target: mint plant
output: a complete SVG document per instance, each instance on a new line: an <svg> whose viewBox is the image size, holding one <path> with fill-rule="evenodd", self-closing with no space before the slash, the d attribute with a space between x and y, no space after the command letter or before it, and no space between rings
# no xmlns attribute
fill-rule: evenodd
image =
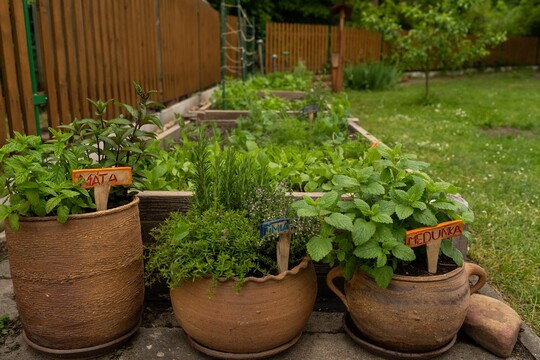
<svg viewBox="0 0 540 360"><path fill-rule="evenodd" d="M337 262L343 267L346 279L350 279L355 271L359 268L371 274L379 286L388 287L395 270L400 263L413 261L416 257L415 251L405 245L405 234L407 230L428 226L434 226L441 222L460 218L466 223L473 221L473 212L447 195L457 192L453 185L445 182L436 182L423 171L429 165L415 160L411 155L402 154L400 145L393 149L380 144L364 153L355 167L344 169L342 173L335 175L332 180L332 189L316 200L306 196L293 204L299 217L316 217L320 223L320 232L309 240L307 247L308 254L316 261L323 261L332 265ZM452 246L451 239L443 240L441 251L461 266L462 254Z"/></svg>
<svg viewBox="0 0 540 360"><path fill-rule="evenodd" d="M80 182L72 183L72 171L77 169L128 166L132 167L134 184L144 183L139 179L145 175L144 170L149 167L160 150L154 146L156 133L143 129L144 125L154 125L161 128L161 123L153 111L162 105L149 99L153 91L146 92L135 82L135 90L139 98L136 106L113 101L89 100L95 108L96 118L75 119L71 124L62 126L57 130L50 128L51 140L44 143L39 136L27 136L16 133L0 150L0 197L3 201L0 205L0 221L7 219L11 228L16 231L19 227L20 216L56 216L59 222L64 223L70 214L77 214L92 211L95 207L92 192L82 188ZM132 195L127 186L112 188L109 197L110 207L128 203ZM108 120L106 113L109 107L115 104L125 111L127 115L114 116Z"/></svg>

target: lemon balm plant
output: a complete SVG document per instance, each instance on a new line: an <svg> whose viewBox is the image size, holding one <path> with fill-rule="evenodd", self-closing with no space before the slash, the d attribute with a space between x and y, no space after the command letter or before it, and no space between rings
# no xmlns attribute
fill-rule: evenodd
<svg viewBox="0 0 540 360"><path fill-rule="evenodd" d="M391 280L397 267L415 260L421 249L411 249L405 245L405 234L407 230L428 226L433 226L448 220L461 219L466 223L473 220L472 211L448 195L456 193L457 189L449 183L435 181L424 171L428 164L415 160L413 156L402 153L400 145L392 149L380 144L366 151L360 158L355 167L344 170L332 178L332 189L316 201L306 196L293 205L299 217L317 217L321 223L320 233L310 239L307 245L307 250L313 260L326 262L332 265L337 262L343 268L346 279L350 279L357 269L362 269L371 275L379 286L387 287ZM462 265L462 255L452 244L451 239L443 240L441 252L454 260L457 265Z"/></svg>

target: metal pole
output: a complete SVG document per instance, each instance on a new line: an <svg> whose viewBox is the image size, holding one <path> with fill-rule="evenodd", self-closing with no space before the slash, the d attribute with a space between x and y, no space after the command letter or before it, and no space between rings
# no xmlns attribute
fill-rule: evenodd
<svg viewBox="0 0 540 360"><path fill-rule="evenodd" d="M224 0L222 0L221 5L220 11L221 23L221 35L220 39L221 51L221 74L222 96L222 110L226 110L226 91L225 87L226 83L225 74L226 59L225 55L226 47L226 12Z"/></svg>
<svg viewBox="0 0 540 360"><path fill-rule="evenodd" d="M263 41L262 39L258 39L257 41L258 49L258 55L260 60L260 64L261 74L263 75L265 74L264 67L263 48L262 50Z"/></svg>
<svg viewBox="0 0 540 360"><path fill-rule="evenodd" d="M27 48L28 52L31 81L32 90L33 94L33 98L35 117L36 131L38 136L41 136L41 128L39 112L39 105L47 103L47 98L45 94L37 94L37 84L33 52L31 31L29 11L28 0L23 0L24 13L24 17L26 32Z"/></svg>
<svg viewBox="0 0 540 360"><path fill-rule="evenodd" d="M244 82L245 82L243 78L244 56L245 58L244 49L242 34L243 29L242 22L242 17L240 5L240 0L237 0L237 47L240 51L236 53L240 56L236 58L240 60L241 68L239 72L238 67L237 68L237 77L242 76L243 83Z"/></svg>
<svg viewBox="0 0 540 360"><path fill-rule="evenodd" d="M242 79L243 83L245 83L247 79L247 63L248 57L247 53L248 45L247 41L244 38L243 45L242 55L243 53L242 60ZM243 29L243 37L247 37L248 36L247 32L247 28L246 21L243 17L242 25Z"/></svg>

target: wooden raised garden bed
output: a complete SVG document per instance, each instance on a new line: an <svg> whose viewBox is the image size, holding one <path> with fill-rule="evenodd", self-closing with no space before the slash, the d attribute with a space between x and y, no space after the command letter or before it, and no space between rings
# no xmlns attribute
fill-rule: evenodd
<svg viewBox="0 0 540 360"><path fill-rule="evenodd" d="M138 196L140 199L140 215L143 243L147 245L152 243L153 239L150 234L150 230L158 225L168 217L170 213L176 211L187 212L190 205L190 200L192 193L188 191L143 191ZM206 110L198 112L195 121L197 125L208 123L215 123L218 128L225 130L236 127L236 120L240 118L248 115L249 111L238 111ZM316 264L317 277L319 290L318 294L319 304L322 299L335 299L335 295L329 290L326 284L326 275L330 269L327 265L321 264ZM354 118L348 118L349 136L353 139L359 138L364 139L370 144L377 143L381 143L376 137L360 126L358 119ZM467 251L467 239L461 236L453 239L455 245L466 257ZM293 196L298 199L305 195L315 198L321 197L324 193L316 192L294 192ZM177 130L171 129L166 133L162 133L159 137L164 140L165 135L177 139L180 129L177 125Z"/></svg>

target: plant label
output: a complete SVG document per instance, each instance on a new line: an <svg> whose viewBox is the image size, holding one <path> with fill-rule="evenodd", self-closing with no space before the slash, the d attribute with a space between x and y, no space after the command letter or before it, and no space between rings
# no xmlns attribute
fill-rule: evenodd
<svg viewBox="0 0 540 360"><path fill-rule="evenodd" d="M289 219L287 218L280 218L282 219L278 219L266 222L261 223L260 228L260 234L261 238L265 236L267 234L278 234L283 232L287 230L289 230Z"/></svg>
<svg viewBox="0 0 540 360"><path fill-rule="evenodd" d="M116 168L86 169L76 170L72 171L72 181L77 182L81 177L83 180L82 186L85 188L90 188L101 185L109 184L110 186L123 185L127 185L132 183L132 169L129 167L118 167Z"/></svg>
<svg viewBox="0 0 540 360"><path fill-rule="evenodd" d="M124 185L132 184L132 169L129 167L115 167L113 168L89 169L73 170L72 175L72 182L76 182L83 178L82 186L85 188L94 188L94 192L96 207L98 211L107 209L107 205L109 192L111 186Z"/></svg>
<svg viewBox="0 0 540 360"><path fill-rule="evenodd" d="M413 248L419 246L426 245L430 242L455 237L462 235L463 227L463 220L454 220L438 224L439 225L432 227L426 227L410 230L406 232L406 246Z"/></svg>
<svg viewBox="0 0 540 360"><path fill-rule="evenodd" d="M437 226L431 227L425 227L407 231L406 236L406 245L412 248L417 246L426 245L427 254L428 272L435 274L437 271L438 258L442 240L462 235L463 229L463 220L455 220L438 224Z"/></svg>

